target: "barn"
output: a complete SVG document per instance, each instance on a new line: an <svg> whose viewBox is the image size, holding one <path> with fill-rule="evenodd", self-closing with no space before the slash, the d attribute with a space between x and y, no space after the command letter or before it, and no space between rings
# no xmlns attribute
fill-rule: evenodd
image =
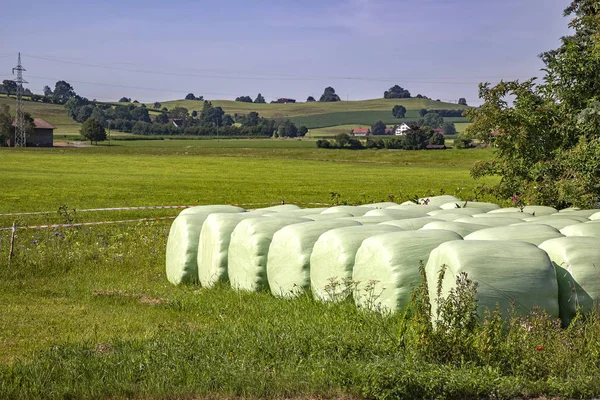
<svg viewBox="0 0 600 400"><path fill-rule="evenodd" d="M53 131L55 127L46 121L40 118L34 118L34 132L27 136L26 145L28 147L53 147ZM10 137L8 141L8 147L14 147L15 143L15 137L14 132ZM15 126L15 123L12 124Z"/></svg>

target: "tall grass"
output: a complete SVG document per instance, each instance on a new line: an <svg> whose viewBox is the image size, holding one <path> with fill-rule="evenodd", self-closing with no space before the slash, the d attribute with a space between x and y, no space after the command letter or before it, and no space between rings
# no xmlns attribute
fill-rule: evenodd
<svg viewBox="0 0 600 400"><path fill-rule="evenodd" d="M210 290L193 287L172 287L164 277L164 250L169 223L158 222L118 226L99 226L82 229L18 232L15 256L10 267L0 263L0 387L0 398L7 399L256 397L275 398L292 397L423 398L508 398L544 395L585 398L600 395L600 319L597 313L579 316L567 329L538 310L526 316L512 315L504 321L493 311L481 321L474 314L476 286L465 276L458 277L458 289L445 299L427 299L424 285L415 289L412 305L403 314L387 315L357 309L350 300L324 304L312 299L309 293L294 300L277 299L266 293L238 293L223 285ZM0 253L4 262L8 246L8 233L0 234ZM431 315L428 301L440 301L440 315Z"/></svg>

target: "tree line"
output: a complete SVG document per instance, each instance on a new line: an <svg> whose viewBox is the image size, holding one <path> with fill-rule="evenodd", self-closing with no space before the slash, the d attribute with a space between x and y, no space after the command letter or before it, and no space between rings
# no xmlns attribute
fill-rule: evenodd
<svg viewBox="0 0 600 400"><path fill-rule="evenodd" d="M331 149L349 149L353 150L368 149L391 149L414 150L424 150L430 145L445 145L445 139L443 135L428 127L424 127L412 126L405 136L395 136L387 138L383 137L367 137L365 144L345 133L338 134L332 141L325 139L317 140L316 144L318 148Z"/></svg>

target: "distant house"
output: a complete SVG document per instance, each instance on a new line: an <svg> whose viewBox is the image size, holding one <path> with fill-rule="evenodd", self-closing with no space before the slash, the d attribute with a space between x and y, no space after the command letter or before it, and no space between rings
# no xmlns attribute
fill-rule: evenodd
<svg viewBox="0 0 600 400"><path fill-rule="evenodd" d="M285 98L279 98L279 99L272 101L271 100L271 104L280 104L295 103L296 101L295 99Z"/></svg>
<svg viewBox="0 0 600 400"><path fill-rule="evenodd" d="M402 123L402 124L395 128L395 135L398 136L406 135L410 128L406 123Z"/></svg>
<svg viewBox="0 0 600 400"><path fill-rule="evenodd" d="M367 136L371 134L371 132L369 128L356 128L352 130L353 136Z"/></svg>
<svg viewBox="0 0 600 400"><path fill-rule="evenodd" d="M33 133L27 135L26 142L26 147L53 147L53 131L55 127L46 121L40 118L34 118L34 129ZM13 132L10 136L8 140L8 147L15 147L15 133ZM13 127L16 127L16 125L13 121Z"/></svg>
<svg viewBox="0 0 600 400"><path fill-rule="evenodd" d="M386 128L385 131L385 135L390 135L394 134L395 131L391 128Z"/></svg>

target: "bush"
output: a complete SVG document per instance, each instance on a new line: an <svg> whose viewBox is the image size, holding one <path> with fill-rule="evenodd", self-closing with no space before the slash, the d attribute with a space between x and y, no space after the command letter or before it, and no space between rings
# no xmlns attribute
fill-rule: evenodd
<svg viewBox="0 0 600 400"><path fill-rule="evenodd" d="M318 148L322 148L327 149L331 148L331 143L327 140L321 139L316 141L316 144Z"/></svg>
<svg viewBox="0 0 600 400"><path fill-rule="evenodd" d="M472 148L473 146L471 138L467 138L462 135L458 135L454 140L454 147L458 149L465 149Z"/></svg>

